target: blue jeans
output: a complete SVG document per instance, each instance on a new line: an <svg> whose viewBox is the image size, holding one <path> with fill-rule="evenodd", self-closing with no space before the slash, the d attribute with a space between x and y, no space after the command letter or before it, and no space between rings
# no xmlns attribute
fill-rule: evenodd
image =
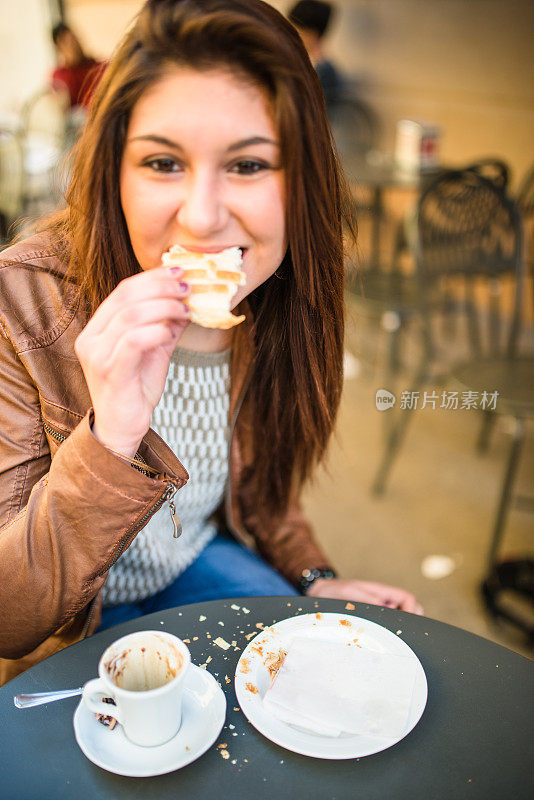
<svg viewBox="0 0 534 800"><path fill-rule="evenodd" d="M193 563L166 588L154 595L142 601L103 608L102 619L99 631L129 620L176 606L205 601L235 597L286 595L297 595L295 588L284 578L257 555L224 534L218 534L204 549Z"/></svg>

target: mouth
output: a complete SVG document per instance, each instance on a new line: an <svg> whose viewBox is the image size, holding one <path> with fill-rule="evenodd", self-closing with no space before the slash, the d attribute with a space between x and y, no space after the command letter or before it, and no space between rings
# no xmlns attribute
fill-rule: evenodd
<svg viewBox="0 0 534 800"><path fill-rule="evenodd" d="M184 249L190 252L199 253L215 254L231 248L236 247L233 243L228 245L207 246L181 245ZM243 258L248 248L240 246L237 246L240 251Z"/></svg>

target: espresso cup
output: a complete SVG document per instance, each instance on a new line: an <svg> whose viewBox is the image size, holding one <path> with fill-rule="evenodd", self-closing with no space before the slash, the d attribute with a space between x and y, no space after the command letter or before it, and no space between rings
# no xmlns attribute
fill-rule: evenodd
<svg viewBox="0 0 534 800"><path fill-rule="evenodd" d="M147 747L161 745L175 736L181 726L183 693L186 674L190 666L190 653L183 641L174 635L160 631L140 631L125 636L112 643L104 652L99 662L98 672L99 676L84 685L82 697L84 703L92 712L114 717L122 727L127 738L135 744ZM105 703L102 698L112 698L116 706Z"/></svg>

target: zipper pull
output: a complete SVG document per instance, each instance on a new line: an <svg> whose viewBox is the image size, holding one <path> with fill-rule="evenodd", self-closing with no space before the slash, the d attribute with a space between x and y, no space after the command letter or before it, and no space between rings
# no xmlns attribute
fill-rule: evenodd
<svg viewBox="0 0 534 800"><path fill-rule="evenodd" d="M173 499L176 492L176 489L174 485L169 483L163 498L165 500L169 503L170 514L174 529L173 534L173 538L179 538L182 533L182 526L180 520L177 515L175 506Z"/></svg>
<svg viewBox="0 0 534 800"><path fill-rule="evenodd" d="M173 493L168 499L169 506L170 510L171 520L172 520L174 529L173 534L173 538L179 538L182 533L182 525L178 517L173 499L174 495L174 491Z"/></svg>

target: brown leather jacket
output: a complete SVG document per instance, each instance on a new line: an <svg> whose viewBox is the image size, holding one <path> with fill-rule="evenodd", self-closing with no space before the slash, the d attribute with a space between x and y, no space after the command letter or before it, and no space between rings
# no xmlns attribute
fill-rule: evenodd
<svg viewBox="0 0 534 800"><path fill-rule="evenodd" d="M64 264L56 253L48 234L41 234L0 253L0 685L38 661L96 631L101 617L101 590L109 569L171 492L182 487L189 478L185 469L163 440L150 429L138 452L154 471L149 478L102 446L91 433L91 399L73 344L88 319L81 310L75 285L64 280ZM231 422L230 473L225 502L218 516L243 543L255 544L261 555L292 582L306 566L329 564L295 502L280 525L260 526L255 512L253 498L244 497L239 477L251 458L246 387L253 351L250 327L245 323L237 329L232 354L230 413Z"/></svg>

